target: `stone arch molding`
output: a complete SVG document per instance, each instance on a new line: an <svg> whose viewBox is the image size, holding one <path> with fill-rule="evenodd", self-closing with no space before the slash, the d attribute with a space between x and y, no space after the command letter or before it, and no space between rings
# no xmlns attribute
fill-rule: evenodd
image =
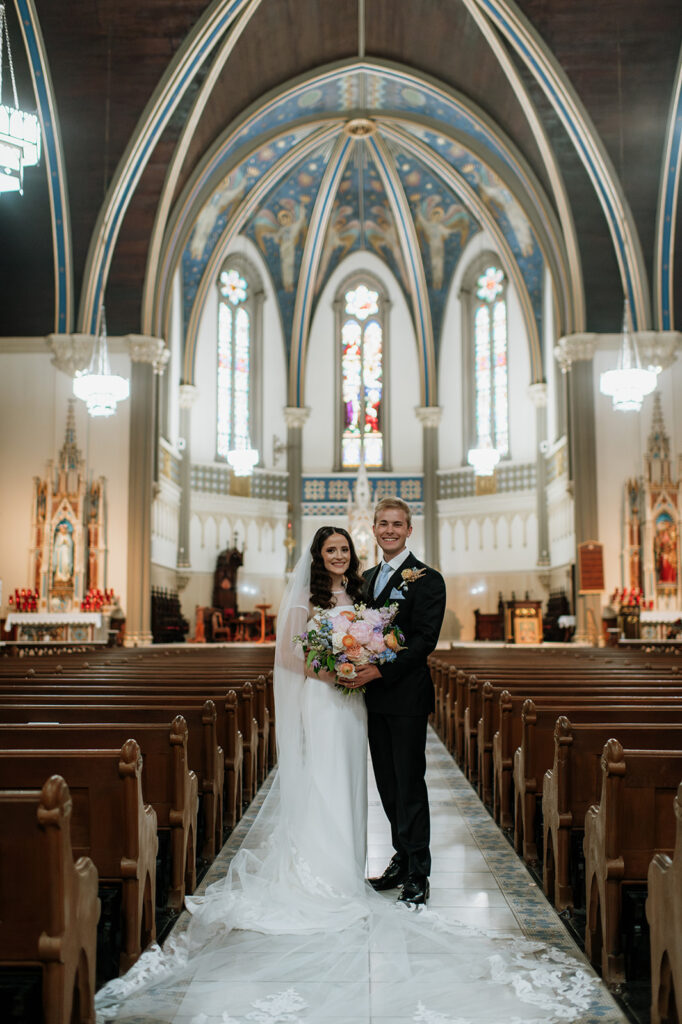
<svg viewBox="0 0 682 1024"><path fill-rule="evenodd" d="M315 299L314 278L333 199L330 187L337 182L350 157L348 141L340 135L347 118L337 114L323 119L309 114L294 125L279 126L279 131L255 138L253 126L281 101L290 99L302 90L361 72L396 76L401 83L420 83L429 94L447 99L480 133L482 124L489 140L489 152L456 130L441 132L450 142L476 154L504 186L510 202L517 203L537 243L537 251L549 269L558 301L558 323L574 323L570 283L576 269L569 266L564 239L550 202L511 143L472 105L427 78L383 62L352 62L310 74L270 96L243 115L208 152L174 208L159 265L162 269L152 301L157 316L167 323L171 280L202 211L230 175L237 173L240 164L228 155L250 133L250 148L241 147L241 166L263 143L279 144L284 134L296 131L292 145L265 173L262 179L235 205L203 269L187 320L183 379L193 379L197 325L204 296L229 245L266 197L305 155L327 148L329 156L324 188L319 189L311 214L297 290L289 364L289 405L302 405L302 384L308 333ZM432 325L423 264L404 189L395 170L395 149L399 146L429 169L493 236L509 278L514 281L521 303L529 340L534 379L543 377L539 332L532 305L515 253L507 242L499 222L483 200L478 201L475 187L439 154L429 155L429 147L414 133L415 118L392 116L375 118L380 130L368 140L399 230L403 260L408 269L407 293L419 346L423 405L431 404L435 389L436 364Z"/></svg>

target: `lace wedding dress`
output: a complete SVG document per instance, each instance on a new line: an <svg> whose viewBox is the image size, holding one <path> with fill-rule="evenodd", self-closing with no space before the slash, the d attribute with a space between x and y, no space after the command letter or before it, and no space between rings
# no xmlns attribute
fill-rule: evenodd
<svg viewBox="0 0 682 1024"><path fill-rule="evenodd" d="M310 555L301 560L288 586L279 615L275 669L278 775L253 825L223 879L208 888L204 896L186 900L191 917L187 930L148 950L125 976L109 983L96 995L97 1021L160 1021L181 1024L376 1024L508 1024L579 1019L589 1005L592 975L558 951L535 944L485 935L469 927L444 922L430 908L414 913L372 890L365 882L367 799L367 733L364 700L358 694L346 695L324 681L304 676L302 657L290 640L304 629L308 614Z"/></svg>

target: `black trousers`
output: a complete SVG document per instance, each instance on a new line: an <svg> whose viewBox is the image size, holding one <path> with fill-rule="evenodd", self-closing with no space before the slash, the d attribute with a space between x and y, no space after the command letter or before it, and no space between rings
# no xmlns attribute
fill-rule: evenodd
<svg viewBox="0 0 682 1024"><path fill-rule="evenodd" d="M425 780L426 762L425 755L427 716L396 716L369 712L368 717L368 732L370 752L378 789L382 804L391 826L392 842L398 856L406 863L411 874L426 876L430 874L431 861L429 848L430 834L430 821L427 789Z"/></svg>

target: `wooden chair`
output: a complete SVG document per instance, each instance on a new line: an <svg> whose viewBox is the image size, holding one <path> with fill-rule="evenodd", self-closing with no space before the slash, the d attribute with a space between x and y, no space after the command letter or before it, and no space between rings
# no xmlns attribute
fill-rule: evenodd
<svg viewBox="0 0 682 1024"><path fill-rule="evenodd" d="M212 637L214 642L225 641L232 641L233 637L233 625L224 623L221 611L214 611L212 614Z"/></svg>

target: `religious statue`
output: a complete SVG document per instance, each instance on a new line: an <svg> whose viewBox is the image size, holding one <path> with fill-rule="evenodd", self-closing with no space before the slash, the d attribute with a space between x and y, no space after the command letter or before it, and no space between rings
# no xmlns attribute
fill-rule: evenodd
<svg viewBox="0 0 682 1024"><path fill-rule="evenodd" d="M661 513L657 519L654 545L657 585L677 585L677 533L674 521L668 513Z"/></svg>
<svg viewBox="0 0 682 1024"><path fill-rule="evenodd" d="M74 550L71 524L63 519L57 526L54 537L52 564L52 574L53 584L68 584L72 581L74 568Z"/></svg>

